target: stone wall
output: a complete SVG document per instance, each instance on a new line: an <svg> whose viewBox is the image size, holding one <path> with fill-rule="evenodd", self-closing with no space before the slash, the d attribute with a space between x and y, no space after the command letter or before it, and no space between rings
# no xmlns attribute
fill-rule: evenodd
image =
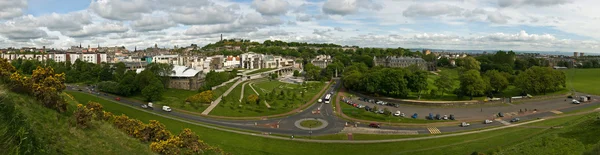
<svg viewBox="0 0 600 155"><path fill-rule="evenodd" d="M170 80L169 88L175 89L194 90L198 90L200 86L202 86L204 81L191 78L174 78Z"/></svg>

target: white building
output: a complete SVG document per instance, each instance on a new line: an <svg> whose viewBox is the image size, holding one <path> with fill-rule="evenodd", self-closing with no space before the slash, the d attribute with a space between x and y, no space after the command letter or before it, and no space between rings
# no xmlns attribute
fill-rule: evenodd
<svg viewBox="0 0 600 155"><path fill-rule="evenodd" d="M241 65L241 58L238 56L227 56L225 60L224 67L227 68L239 68Z"/></svg>
<svg viewBox="0 0 600 155"><path fill-rule="evenodd" d="M326 68L326 66L332 63L332 61L331 56L327 55L318 55L317 57L312 60L311 61L312 64L318 67L322 68Z"/></svg>
<svg viewBox="0 0 600 155"><path fill-rule="evenodd" d="M180 62L179 55L164 55L160 54L162 55L153 56L151 62L156 63L174 64L181 64Z"/></svg>

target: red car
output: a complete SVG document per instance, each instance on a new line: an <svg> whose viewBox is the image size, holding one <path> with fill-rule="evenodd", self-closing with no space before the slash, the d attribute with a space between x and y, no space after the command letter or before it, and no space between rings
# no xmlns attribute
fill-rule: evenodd
<svg viewBox="0 0 600 155"><path fill-rule="evenodd" d="M382 126L378 123L371 123L370 122L369 127L377 128L380 128Z"/></svg>
<svg viewBox="0 0 600 155"><path fill-rule="evenodd" d="M118 97L114 99L117 101L120 101L120 98Z"/></svg>
<svg viewBox="0 0 600 155"><path fill-rule="evenodd" d="M359 105L355 103L356 104L352 104L353 107L357 107Z"/></svg>

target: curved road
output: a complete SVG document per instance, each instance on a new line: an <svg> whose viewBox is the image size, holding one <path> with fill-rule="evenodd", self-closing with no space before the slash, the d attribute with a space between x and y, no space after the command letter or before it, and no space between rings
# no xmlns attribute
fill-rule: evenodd
<svg viewBox="0 0 600 155"><path fill-rule="evenodd" d="M310 106L301 112L287 117L263 120L223 120L176 112L164 112L159 106L152 109L145 109L149 112L159 113L163 115L169 115L188 120L215 125L231 128L267 133L274 133L288 135L317 135L336 134L341 132L345 127L347 121L337 117L334 112L331 104L317 103ZM520 118L521 121L534 119L556 115L555 111L564 112L569 112L593 106L600 104L600 102L594 100L593 102L577 105L567 103L560 99L560 102L555 99L511 106L499 107L486 107L485 111L491 111L487 113L480 112L480 108L472 109L474 108L441 108L431 107L409 106L402 105L399 109L406 113L407 117L418 111L429 111L433 113L437 111L450 112L458 116L456 118L462 118L461 114L470 115L469 113L479 113L473 115L492 115L498 111L509 112L527 107L530 109L538 109L538 112L515 116ZM381 129L415 131L419 134L431 134L462 131L498 126L511 126L509 117L504 117L503 123L496 121L490 124L474 123L467 127L451 126L433 128L425 128L423 127L415 128L388 126L382 126ZM328 125L322 129L316 130L304 130L295 126L295 121L308 118L316 118L327 121ZM117 102L141 108L140 105L145 103L124 98ZM116 96L110 94L106 95L92 91L81 91L87 93L94 94L99 97L113 101ZM335 83L328 89L324 95L334 91L341 86L341 82L338 78ZM77 87L68 86L67 89L77 91ZM418 116L423 117L428 113L420 112ZM312 114L319 109L321 113ZM367 127L364 123L358 127ZM551 109L555 112L545 111ZM396 110L396 108L387 107L392 109ZM361 103L367 105L370 103Z"/></svg>

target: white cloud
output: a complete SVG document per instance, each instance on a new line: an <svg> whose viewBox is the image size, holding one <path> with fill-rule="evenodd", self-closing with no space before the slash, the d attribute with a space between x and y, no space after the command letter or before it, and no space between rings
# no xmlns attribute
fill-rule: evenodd
<svg viewBox="0 0 600 155"><path fill-rule="evenodd" d="M94 12L100 16L107 19L116 20L131 20L135 19L140 18L142 13L148 13L152 11L151 4L149 4L149 0L93 0L89 8Z"/></svg>
<svg viewBox="0 0 600 155"><path fill-rule="evenodd" d="M124 23L102 23L100 24L93 24L84 26L82 30L76 31L68 31L63 33L63 35L76 38L80 38L98 36L107 35L113 33L121 33L125 32L129 30L130 29L122 24Z"/></svg>
<svg viewBox="0 0 600 155"><path fill-rule="evenodd" d="M170 18L179 23L187 25L217 24L228 23L234 21L238 15L235 11L236 8L240 8L237 6L233 6L225 7L218 5L211 6L204 6L197 8L189 7L191 8L179 8L181 9L170 13Z"/></svg>
<svg viewBox="0 0 600 155"><path fill-rule="evenodd" d="M148 15L146 15L141 18L141 19L134 21L131 24L132 29L142 32L149 31L158 31L169 28L177 25L176 24L176 23L170 20L169 18L165 17L156 17Z"/></svg>
<svg viewBox="0 0 600 155"><path fill-rule="evenodd" d="M252 7L256 9L256 11L262 14L263 15L278 15L285 14L288 10L289 3L283 0L254 0L252 3Z"/></svg>
<svg viewBox="0 0 600 155"><path fill-rule="evenodd" d="M531 5L533 6L544 7L548 6L565 4L574 2L576 0L498 0L498 5L501 7L517 7Z"/></svg>
<svg viewBox="0 0 600 155"><path fill-rule="evenodd" d="M24 11L27 7L27 0L3 0L1 1L0 2L0 19L9 19L20 16L22 15Z"/></svg>
<svg viewBox="0 0 600 155"><path fill-rule="evenodd" d="M409 6L402 14L407 17L429 17L445 15L452 16L460 16L462 13L464 9L460 7L452 5L441 3L420 3Z"/></svg>
<svg viewBox="0 0 600 155"><path fill-rule="evenodd" d="M19 25L18 23L10 22L6 22L2 24L0 24L0 34L1 34L5 37L11 40L18 41L23 41L32 39L36 39L48 36L47 33L40 28L39 27L23 25Z"/></svg>
<svg viewBox="0 0 600 155"><path fill-rule="evenodd" d="M335 15L346 15L353 14L358 12L360 8L368 10L379 10L383 7L378 3L371 0L327 0L323 5L322 9L324 13Z"/></svg>

